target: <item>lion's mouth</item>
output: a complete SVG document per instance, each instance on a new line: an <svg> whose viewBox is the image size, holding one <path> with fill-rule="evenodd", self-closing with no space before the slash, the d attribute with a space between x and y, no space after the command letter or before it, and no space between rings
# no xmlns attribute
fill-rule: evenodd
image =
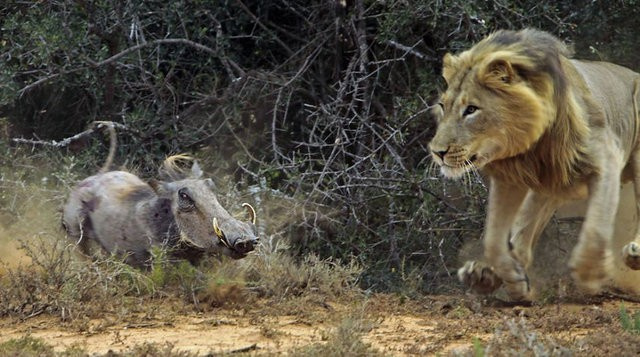
<svg viewBox="0 0 640 357"><path fill-rule="evenodd" d="M441 162L441 166L453 169L467 168L476 167L479 162L479 158L477 154L475 154L470 157L469 158L454 164L450 164L443 160Z"/></svg>
<svg viewBox="0 0 640 357"><path fill-rule="evenodd" d="M453 178L458 178L462 176L466 173L470 171L474 171L480 169L486 164L486 160L483 160L483 156L476 154L474 154L469 157L459 162L453 164L442 161L440 165L442 174L446 177Z"/></svg>

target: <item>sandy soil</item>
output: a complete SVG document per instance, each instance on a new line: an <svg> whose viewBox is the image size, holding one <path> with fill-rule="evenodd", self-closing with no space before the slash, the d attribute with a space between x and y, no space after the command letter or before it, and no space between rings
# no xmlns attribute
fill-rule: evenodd
<svg viewBox="0 0 640 357"><path fill-rule="evenodd" d="M631 312L640 310L640 303L626 301L610 296L578 301L567 300L541 306L510 306L497 300L479 300L475 297L463 296L438 296L406 301L394 296L378 295L362 303L362 316L370 323L371 329L362 336L363 341L382 351L395 356L422 355L445 355L473 351L474 338L484 346L501 342L496 337L503 333L516 335L520 332L509 331L509 322L527 325L528 340L552 341L566 350L579 355L608 355L613 351L619 356L640 354L640 337L622 329L619 318L622 303ZM0 320L0 342L28 335L41 338L61 351L73 345L83 348L88 352L102 354L110 351L124 351L145 343L172 344L175 350L190 351L200 354L242 351L284 353L294 348L324 341L342 318L353 315L354 307L347 304L329 304L324 307L314 307L311 315L307 312L304 316L274 314L272 310L262 311L259 301L251 311L221 309L208 312L160 318L131 317L131 321L114 323L109 316L90 321L80 329L76 326L64 326L59 320L51 317L38 317L21 322L8 319Z"/></svg>

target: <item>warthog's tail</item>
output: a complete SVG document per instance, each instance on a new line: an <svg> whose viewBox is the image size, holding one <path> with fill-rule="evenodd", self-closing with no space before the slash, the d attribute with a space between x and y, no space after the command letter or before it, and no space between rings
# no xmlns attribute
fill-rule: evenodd
<svg viewBox="0 0 640 357"><path fill-rule="evenodd" d="M171 181L181 180L187 178L198 178L202 175L202 171L196 160L191 156L184 154L176 154L166 158L159 170L160 175Z"/></svg>
<svg viewBox="0 0 640 357"><path fill-rule="evenodd" d="M112 164L115 154L117 143L117 137L114 123L110 121L96 121L95 124L97 124L97 128L101 128L106 127L109 132L110 138L110 145L109 152L107 158L105 162L99 171L99 173L103 173L108 172Z"/></svg>

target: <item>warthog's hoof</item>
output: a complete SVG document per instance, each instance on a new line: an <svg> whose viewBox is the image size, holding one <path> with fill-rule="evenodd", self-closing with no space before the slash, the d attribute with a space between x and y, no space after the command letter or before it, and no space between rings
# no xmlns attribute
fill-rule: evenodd
<svg viewBox="0 0 640 357"><path fill-rule="evenodd" d="M622 252L623 260L628 267L634 270L640 270L640 245L635 242L631 242L623 247Z"/></svg>
<svg viewBox="0 0 640 357"><path fill-rule="evenodd" d="M462 283L470 288L475 292L481 294L489 294L493 292L502 285L502 279L495 274L492 267L484 263L475 261L467 261L464 266L459 269L457 273L459 279Z"/></svg>
<svg viewBox="0 0 640 357"><path fill-rule="evenodd" d="M596 294L601 292L603 287L608 281L613 264L611 254L604 249L590 252L582 252L581 249L575 249L570 260L569 265L572 277L579 288L590 294Z"/></svg>

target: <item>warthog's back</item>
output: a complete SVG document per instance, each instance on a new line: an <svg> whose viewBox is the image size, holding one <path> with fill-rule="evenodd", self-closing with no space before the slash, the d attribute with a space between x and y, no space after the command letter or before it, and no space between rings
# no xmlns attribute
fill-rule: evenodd
<svg viewBox="0 0 640 357"><path fill-rule="evenodd" d="M152 188L135 175L121 171L114 171L89 177L80 182L72 192L64 208L63 217L63 224L71 236L77 237L81 247L88 254L88 248L85 244L88 239L93 239L109 252L127 252L133 255L131 261L142 261L146 260L147 251L152 235L145 231L145 225L139 223L140 215L144 215L144 205L149 203L156 195ZM170 214L170 206L165 211Z"/></svg>

